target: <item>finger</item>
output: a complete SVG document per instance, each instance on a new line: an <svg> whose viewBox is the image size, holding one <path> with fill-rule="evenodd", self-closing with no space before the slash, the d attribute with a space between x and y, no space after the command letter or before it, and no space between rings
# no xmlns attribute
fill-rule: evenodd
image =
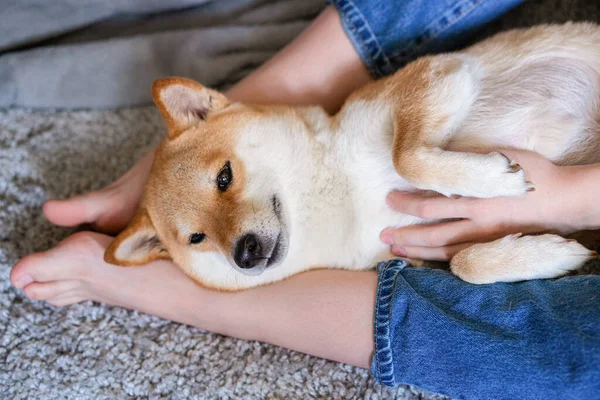
<svg viewBox="0 0 600 400"><path fill-rule="evenodd" d="M68 294L70 295L80 286L80 282L76 280L64 280L62 281L55 281L42 283L36 282L27 285L23 290L25 294L29 299L36 300L45 300Z"/></svg>
<svg viewBox="0 0 600 400"><path fill-rule="evenodd" d="M462 220L458 221L446 222L430 225L414 225L401 228L388 228L381 232L381 238L384 243L404 247L408 246L417 247L438 247L467 242L489 241L497 238L503 236L502 232L495 230L482 228L478 226L471 220Z"/></svg>
<svg viewBox="0 0 600 400"><path fill-rule="evenodd" d="M471 242L472 243L462 243L448 246L436 247L415 247L397 248L396 246L392 246L392 253L401 257L433 261L448 261L456 254L462 250L476 244Z"/></svg>
<svg viewBox="0 0 600 400"><path fill-rule="evenodd" d="M394 191L387 195L387 201L388 205L398 212L415 216L427 219L467 218L470 216L470 207L473 199L469 198L459 198L457 199L449 198L439 195L432 197L427 197L417 193L413 193Z"/></svg>

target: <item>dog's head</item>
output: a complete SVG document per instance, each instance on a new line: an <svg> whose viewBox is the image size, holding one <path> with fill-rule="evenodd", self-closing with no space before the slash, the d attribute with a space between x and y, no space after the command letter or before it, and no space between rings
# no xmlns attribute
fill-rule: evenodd
<svg viewBox="0 0 600 400"><path fill-rule="evenodd" d="M289 117L294 113L292 109L277 107L255 107L229 102L224 95L192 81L180 78L165 78L154 83L153 90L154 100L167 124L168 134L159 147L136 215L130 224L106 250L105 261L122 266L141 265L160 258L171 258L189 275L207 286L225 289L237 289L236 285L231 283L231 275L243 274L250 279L278 266L286 258L290 237L286 215L285 166L289 162L284 145L284 136L298 127L301 122Z"/></svg>

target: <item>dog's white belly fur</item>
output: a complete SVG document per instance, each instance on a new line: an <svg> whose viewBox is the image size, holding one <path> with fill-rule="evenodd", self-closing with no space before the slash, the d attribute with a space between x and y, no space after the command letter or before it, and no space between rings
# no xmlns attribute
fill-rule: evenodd
<svg viewBox="0 0 600 400"><path fill-rule="evenodd" d="M586 164L600 161L600 38L597 31L589 31L590 26L567 24L554 29L560 30L561 43L548 44L548 40L556 40L556 35L549 39L541 35L539 40L526 40L525 36L514 40L518 44L512 51L512 58L493 46L502 40L501 34L496 41L486 41L469 48L465 53L475 58L482 71L478 97L471 108L468 116L446 147L452 150L513 148L534 151L557 163L565 165ZM509 31L502 35L507 37L524 34L520 32ZM536 35L539 28L527 30L528 35Z"/></svg>
<svg viewBox="0 0 600 400"><path fill-rule="evenodd" d="M394 189L409 190L415 189L397 174L392 163L393 124L391 106L381 99L359 100L347 105L337 128L330 127L315 110L312 123L316 131L310 139L299 137L297 132L283 132L284 137L274 138L271 147L274 155L273 168L284 168L288 176L281 179L277 186L287 220L290 242L287 256L282 264L268 269L258 276L246 276L234 270L224 256L196 253L193 264L194 271L206 284L233 289L259 285L279 280L304 270L322 268L369 269L378 261L392 257L388 246L380 242L379 233L388 226L404 226L420 222L419 218L395 213L385 204L386 195ZM531 41L515 49L513 57L506 57L506 51L495 50L493 42L475 46L463 53L474 59L475 67L479 69L478 93L464 120L449 137L445 150L479 150L505 148L525 149L538 152L557 163L570 165L600 162L600 39L596 36L581 41L582 33L572 29L565 31L564 43L554 46ZM241 143L247 148L239 152L241 158L267 157L248 151L249 145ZM283 147L277 144L283 140L294 142Z"/></svg>

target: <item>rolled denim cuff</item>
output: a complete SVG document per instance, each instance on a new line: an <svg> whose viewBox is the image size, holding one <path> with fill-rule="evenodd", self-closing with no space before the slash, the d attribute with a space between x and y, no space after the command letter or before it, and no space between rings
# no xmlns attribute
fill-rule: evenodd
<svg viewBox="0 0 600 400"><path fill-rule="evenodd" d="M378 78L385 75L382 71L388 71L392 68L388 59L383 51L383 47L378 43L377 38L370 26L368 21L361 12L359 8L350 0L329 0L326 2L333 5L337 10L340 16L343 27L348 37L358 54L373 77Z"/></svg>
<svg viewBox="0 0 600 400"><path fill-rule="evenodd" d="M475 31L525 0L405 0L401 1L381 0L326 0L337 9L344 29L353 46L373 77L377 78L391 74L409 62L422 55L456 50L472 39Z"/></svg>
<svg viewBox="0 0 600 400"><path fill-rule="evenodd" d="M400 309L402 302L392 310L392 300L397 276L408 264L406 261L397 259L384 262L378 264L377 268L379 276L374 317L374 354L371 366L371 371L375 379L382 384L393 387L400 383L395 380L392 346L391 338L395 335L390 331L396 327L391 323L395 318L391 315L392 311L397 315L404 315L406 310Z"/></svg>

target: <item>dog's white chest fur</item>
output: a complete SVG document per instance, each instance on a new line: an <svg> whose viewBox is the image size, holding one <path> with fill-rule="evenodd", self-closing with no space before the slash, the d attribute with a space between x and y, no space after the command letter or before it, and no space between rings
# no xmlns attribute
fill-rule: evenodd
<svg viewBox="0 0 600 400"><path fill-rule="evenodd" d="M379 261L392 257L389 251L389 246L382 243L379 238L382 230L390 226L404 226L420 222L418 218L394 212L386 203L386 196L393 190L414 190L414 188L398 175L393 166L391 154L393 135L393 125L390 106L381 101L374 100L370 101L357 101L346 108L339 128L337 148L340 165L346 173L349 183L352 208L342 222L349 233L347 240L341 245L342 253L355 256L344 260L344 265L363 270L366 265L373 264L373 260Z"/></svg>
<svg viewBox="0 0 600 400"><path fill-rule="evenodd" d="M418 218L394 212L386 203L386 194L395 189L401 190L413 188L395 172L391 155L393 128L389 106L380 101L357 101L347 106L338 124L332 124L322 111L307 110L305 117L314 132L303 135L282 123L280 136L267 145L256 145L249 134L240 144L239 153L251 170L247 172L259 177L258 170L271 171L273 188L264 179L248 185L247 193L261 193L272 190L280 194L290 239L288 253L282 264L266 270L259 276L245 276L232 272L236 281L249 279L253 285L274 281L306 269L317 267L354 269L363 269L374 266L374 262L393 257L388 246L379 240L381 231L388 226L403 226L418 222ZM271 150L266 155L264 149Z"/></svg>

